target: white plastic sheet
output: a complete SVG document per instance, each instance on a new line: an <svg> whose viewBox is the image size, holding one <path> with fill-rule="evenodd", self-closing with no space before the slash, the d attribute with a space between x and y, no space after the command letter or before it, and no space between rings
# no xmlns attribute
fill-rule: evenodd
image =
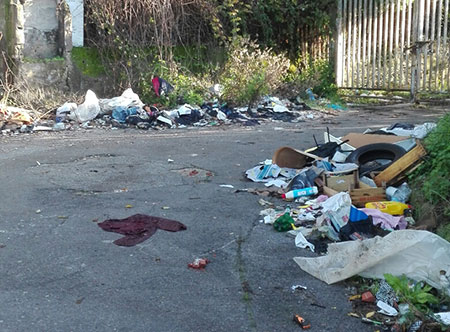
<svg viewBox="0 0 450 332"><path fill-rule="evenodd" d="M405 275L413 280L424 281L436 288L443 289L448 286L444 285L441 279L441 271L447 272L446 276L450 276L450 243L437 235L428 231L410 230L400 230L391 233L384 237L377 237L361 241L350 241L330 244L328 248L328 255L314 258L300 257L295 257L294 260L304 271L329 284L341 281L358 274L364 277L377 278L383 278L384 274L388 273L398 276Z"/></svg>
<svg viewBox="0 0 450 332"><path fill-rule="evenodd" d="M86 94L84 103L78 106L74 111L70 113L70 117L75 120L81 123L92 120L97 117L100 111L99 101L96 95L92 90L88 90Z"/></svg>

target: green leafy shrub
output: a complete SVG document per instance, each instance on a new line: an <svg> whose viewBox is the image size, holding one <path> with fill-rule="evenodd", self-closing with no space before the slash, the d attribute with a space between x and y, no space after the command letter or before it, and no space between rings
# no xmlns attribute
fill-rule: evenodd
<svg viewBox="0 0 450 332"><path fill-rule="evenodd" d="M439 226L437 230L437 234L450 241L450 143L450 114L446 114L438 123L436 128L427 136L424 142L425 147L428 153L428 158L411 176L413 191L415 191L412 199L412 203L420 212L420 207L424 199L434 206L434 210L438 217Z"/></svg>
<svg viewBox="0 0 450 332"><path fill-rule="evenodd" d="M258 44L248 39L243 38L232 43L229 50L228 59L219 80L224 86L223 98L230 102L241 104L254 103L261 95L272 93L282 84L283 78L289 68L290 62L288 58L281 54L275 55L270 48L261 49Z"/></svg>
<svg viewBox="0 0 450 332"><path fill-rule="evenodd" d="M432 287L419 281L414 286L406 276L397 277L390 274L385 274L384 277L386 281L395 291L398 297L400 302L407 303L413 306L421 312L426 313L430 311L429 305L439 303L439 299L431 293Z"/></svg>
<svg viewBox="0 0 450 332"><path fill-rule="evenodd" d="M335 83L335 76L333 67L328 60L322 59L314 59L307 54L306 55L298 57L294 64L291 65L289 69L289 73L286 77L286 82L291 84L293 89L299 93L304 94L305 90L309 88L320 97L325 97L331 99L337 99L337 87Z"/></svg>

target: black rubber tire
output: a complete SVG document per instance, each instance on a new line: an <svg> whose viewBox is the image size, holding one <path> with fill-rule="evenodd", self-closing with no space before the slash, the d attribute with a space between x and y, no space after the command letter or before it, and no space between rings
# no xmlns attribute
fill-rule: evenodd
<svg viewBox="0 0 450 332"><path fill-rule="evenodd" d="M370 169L370 171L378 170L382 170L386 168L395 161L402 157L406 152L403 148L395 144L385 143L376 143L363 146L355 150L346 158L346 162L350 163L354 163L360 165L360 167L369 162L381 159L391 160L390 164L387 164L380 166L375 169ZM368 173L367 169L364 173Z"/></svg>

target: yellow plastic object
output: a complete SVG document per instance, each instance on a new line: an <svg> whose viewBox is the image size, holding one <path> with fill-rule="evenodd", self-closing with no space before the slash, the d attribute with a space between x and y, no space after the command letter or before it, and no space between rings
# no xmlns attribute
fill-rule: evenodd
<svg viewBox="0 0 450 332"><path fill-rule="evenodd" d="M405 210L411 208L411 206L403 203L392 201L382 201L378 202L374 202L366 203L364 207L372 209L377 209L385 213L387 213L393 215L403 215Z"/></svg>

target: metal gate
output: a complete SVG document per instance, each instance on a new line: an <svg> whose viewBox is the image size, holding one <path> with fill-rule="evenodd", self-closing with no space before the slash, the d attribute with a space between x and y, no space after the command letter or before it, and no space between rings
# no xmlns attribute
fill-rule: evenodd
<svg viewBox="0 0 450 332"><path fill-rule="evenodd" d="M410 90L414 96L418 91L441 92L450 92L450 55L449 0L338 0L336 75L338 87L355 89Z"/></svg>

